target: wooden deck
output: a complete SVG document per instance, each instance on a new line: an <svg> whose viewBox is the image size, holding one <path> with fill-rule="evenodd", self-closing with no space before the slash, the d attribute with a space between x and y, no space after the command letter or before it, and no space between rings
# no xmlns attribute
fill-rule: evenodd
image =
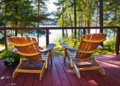
<svg viewBox="0 0 120 86"><path fill-rule="evenodd" d="M21 73L16 77L18 78L12 79L12 74L15 68L9 68L5 67L3 62L1 59L0 64L0 86L91 86L89 85L96 86L120 86L120 56L110 55L101 55L97 56L97 58L98 61L103 67L105 71L105 76L101 75L97 70L92 71L88 71L80 72L81 76L80 80L76 75L73 68L70 67L70 64L68 60L67 61L64 65L63 58L64 57L55 57L54 56L52 66L49 60L49 64L48 69L46 69L42 80L40 82L39 78L39 74L26 74ZM28 62L26 62L26 64L24 66L25 69L40 69L42 65L42 61L41 63L36 63L32 64ZM92 66L91 65L88 60L88 62L80 62L82 63L76 62L78 65L79 66L86 66L83 64L87 64L88 66Z"/></svg>

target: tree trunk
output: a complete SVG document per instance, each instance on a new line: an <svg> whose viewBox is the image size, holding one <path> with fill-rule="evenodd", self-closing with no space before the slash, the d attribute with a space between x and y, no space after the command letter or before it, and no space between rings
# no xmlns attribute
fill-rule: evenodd
<svg viewBox="0 0 120 86"><path fill-rule="evenodd" d="M88 27L90 27L90 20L88 18ZM90 29L86 29L88 30L88 34L90 34Z"/></svg>
<svg viewBox="0 0 120 86"><path fill-rule="evenodd" d="M76 0L74 0L74 24L75 28L74 32L75 34L74 33L75 36L75 40L76 38L76 34L77 36L76 32L77 34L76 27Z"/></svg>
<svg viewBox="0 0 120 86"><path fill-rule="evenodd" d="M37 35L37 42L39 46L39 32Z"/></svg>
<svg viewBox="0 0 120 86"><path fill-rule="evenodd" d="M70 22L72 28L73 27L71 15L69 13L70 18ZM73 39L74 37L74 33L73 29L71 29L72 37Z"/></svg>
<svg viewBox="0 0 120 86"><path fill-rule="evenodd" d="M84 30L85 32L84 31L85 35L86 35L86 29ZM87 26L86 23L86 19L85 22L85 27Z"/></svg>
<svg viewBox="0 0 120 86"><path fill-rule="evenodd" d="M5 15L6 17L7 9L7 4L5 7ZM4 22L4 27L6 27L6 24Z"/></svg>
<svg viewBox="0 0 120 86"><path fill-rule="evenodd" d="M88 22L87 20L88 27L91 27L90 26L91 24L91 14L89 10L88 15L89 13ZM88 2L90 10L91 10L92 6L91 8L91 2L90 4L89 0L88 1ZM91 28L88 28L88 34L90 34L90 29ZM90 1L91 1L92 0L90 0Z"/></svg>
<svg viewBox="0 0 120 86"><path fill-rule="evenodd" d="M99 17L100 21L99 19L101 28L103 25L103 0L99 0L99 4L100 2L99 6L99 10L100 18ZM103 33L103 29L100 29L100 33ZM103 46L103 43L101 43L101 46Z"/></svg>
<svg viewBox="0 0 120 86"><path fill-rule="evenodd" d="M66 28L66 38L68 38L68 33Z"/></svg>
<svg viewBox="0 0 120 86"><path fill-rule="evenodd" d="M98 22L99 16L99 7L98 9L99 5L97 3L97 12L96 23L96 27L99 26L97 24L99 21ZM97 29L96 28L96 33L97 33Z"/></svg>
<svg viewBox="0 0 120 86"><path fill-rule="evenodd" d="M21 38L23 35L23 33L21 33Z"/></svg>
<svg viewBox="0 0 120 86"><path fill-rule="evenodd" d="M78 41L80 38L80 30L82 29L78 29ZM80 16L79 18L79 28L80 26Z"/></svg>
<svg viewBox="0 0 120 86"><path fill-rule="evenodd" d="M18 6L16 6L16 16L18 13ZM16 28L17 27L18 21L16 19L15 24ZM17 30L15 30L15 35L17 38Z"/></svg>
<svg viewBox="0 0 120 86"><path fill-rule="evenodd" d="M64 27L64 14L62 12L62 27ZM65 35L64 34L64 29L62 29L62 37L63 39Z"/></svg>
<svg viewBox="0 0 120 86"><path fill-rule="evenodd" d="M37 42L39 46L39 31L37 31ZM39 0L38 1L38 17L39 15L40 4L39 6L40 3ZM38 26L36 27L39 27L39 23L38 21Z"/></svg>
<svg viewBox="0 0 120 86"><path fill-rule="evenodd" d="M100 21L100 26L103 26L103 0L99 0L99 4L100 2L99 6L99 10L100 18L99 17ZM100 32L103 33L103 29L100 29Z"/></svg>

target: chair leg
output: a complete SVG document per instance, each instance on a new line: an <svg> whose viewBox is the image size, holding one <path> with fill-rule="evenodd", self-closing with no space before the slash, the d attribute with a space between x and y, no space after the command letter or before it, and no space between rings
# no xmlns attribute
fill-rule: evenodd
<svg viewBox="0 0 120 86"><path fill-rule="evenodd" d="M98 69L101 74L104 75L105 75L105 72L103 68L101 67L102 68Z"/></svg>
<svg viewBox="0 0 120 86"><path fill-rule="evenodd" d="M52 51L50 49L49 54L49 56L51 60L51 65L52 63Z"/></svg>
<svg viewBox="0 0 120 86"><path fill-rule="evenodd" d="M79 79L80 77L80 72L74 62L73 63L73 67L78 77Z"/></svg>
<svg viewBox="0 0 120 86"><path fill-rule="evenodd" d="M103 68L96 60L96 58L94 58L91 60L94 65L96 66L100 66L100 68L98 69L101 74L104 75L105 75L104 69Z"/></svg>
<svg viewBox="0 0 120 86"><path fill-rule="evenodd" d="M40 75L39 81L40 80L43 78L43 77L45 69L46 61L43 65Z"/></svg>
<svg viewBox="0 0 120 86"><path fill-rule="evenodd" d="M12 78L14 79L18 74L19 73L15 71L18 69L21 69L23 66L25 62L25 60L24 62L21 58L20 61L20 63L14 72Z"/></svg>
<svg viewBox="0 0 120 86"><path fill-rule="evenodd" d="M64 64L66 62L67 50L65 47L65 53L64 60Z"/></svg>
<svg viewBox="0 0 120 86"><path fill-rule="evenodd" d="M45 68L47 69L49 58L45 60Z"/></svg>
<svg viewBox="0 0 120 86"><path fill-rule="evenodd" d="M71 58L70 57L70 62L72 68L73 66L73 62Z"/></svg>

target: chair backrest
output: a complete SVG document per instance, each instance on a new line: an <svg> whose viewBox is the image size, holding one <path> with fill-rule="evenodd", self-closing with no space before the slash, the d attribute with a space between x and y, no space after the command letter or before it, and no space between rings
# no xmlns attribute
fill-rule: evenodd
<svg viewBox="0 0 120 86"><path fill-rule="evenodd" d="M25 37L11 37L10 39L9 37L9 42L12 46L13 44L17 49L18 50L18 54L22 55L29 60L34 61L39 61L41 58L42 60L41 55L39 51L39 48L35 38Z"/></svg>
<svg viewBox="0 0 120 86"><path fill-rule="evenodd" d="M80 45L79 45L79 50L85 51L85 53L77 52L77 54L76 54L76 58L83 59L84 58L90 57L93 52L89 52L89 51L93 51L96 50L98 46L100 45L102 42L106 40L106 37L108 35L100 33L100 34L89 34L89 35L86 35L82 37L82 39ZM89 52L89 53L88 53Z"/></svg>

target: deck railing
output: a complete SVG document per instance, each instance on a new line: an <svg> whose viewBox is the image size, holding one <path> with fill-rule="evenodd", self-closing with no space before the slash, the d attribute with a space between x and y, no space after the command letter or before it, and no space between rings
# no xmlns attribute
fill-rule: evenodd
<svg viewBox="0 0 120 86"><path fill-rule="evenodd" d="M8 49L7 42L7 34L6 30L33 30L31 29L36 30L46 30L46 45L50 44L49 43L49 30L53 30L52 29L54 30L65 29L83 29L83 35L85 35L85 29L117 29L116 41L115 50L115 55L118 55L119 54L119 50L120 38L119 39L120 35L120 27L7 27L3 28L5 27L0 27L0 30L4 30L5 40L5 49L7 50Z"/></svg>

